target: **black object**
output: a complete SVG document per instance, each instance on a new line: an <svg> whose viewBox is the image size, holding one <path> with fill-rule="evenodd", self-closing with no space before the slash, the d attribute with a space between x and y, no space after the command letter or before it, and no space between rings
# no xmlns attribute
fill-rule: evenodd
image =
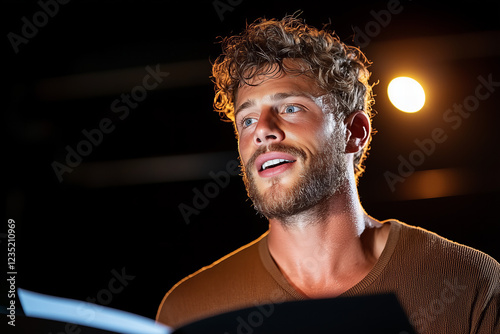
<svg viewBox="0 0 500 334"><path fill-rule="evenodd" d="M215 334L279 334L283 333L290 334L346 333L353 334L374 334L378 333L389 334L416 334L415 330L411 326L407 317L395 295L391 294L348 297L340 297L328 299L320 299L269 304L247 308L218 315L191 323L176 330L173 334L199 334L204 333Z"/></svg>

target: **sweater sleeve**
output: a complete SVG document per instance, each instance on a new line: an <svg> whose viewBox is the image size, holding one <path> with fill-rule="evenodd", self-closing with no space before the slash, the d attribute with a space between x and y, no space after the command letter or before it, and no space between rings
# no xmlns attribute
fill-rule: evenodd
<svg viewBox="0 0 500 334"><path fill-rule="evenodd" d="M479 275L479 281L481 288L477 295L473 317L474 321L471 329L471 333L478 334L483 334L500 333L500 265L492 258L487 255L484 259L484 263L481 267Z"/></svg>

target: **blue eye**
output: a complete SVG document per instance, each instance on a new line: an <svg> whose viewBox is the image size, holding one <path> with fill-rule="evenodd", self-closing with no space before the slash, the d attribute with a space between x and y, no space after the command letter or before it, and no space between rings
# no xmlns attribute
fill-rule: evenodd
<svg viewBox="0 0 500 334"><path fill-rule="evenodd" d="M256 122L256 119L252 118L247 118L242 121L242 123L243 127L247 127L251 125L255 122Z"/></svg>
<svg viewBox="0 0 500 334"><path fill-rule="evenodd" d="M293 105L289 105L285 107L284 112L285 113L295 113L299 111L301 109L298 107Z"/></svg>

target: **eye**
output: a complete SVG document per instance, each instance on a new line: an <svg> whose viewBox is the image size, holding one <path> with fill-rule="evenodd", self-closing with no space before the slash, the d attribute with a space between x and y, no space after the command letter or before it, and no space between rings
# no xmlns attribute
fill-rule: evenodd
<svg viewBox="0 0 500 334"><path fill-rule="evenodd" d="M287 114L294 113L295 113L301 110L301 108L297 106L293 105L286 105L284 109L284 113L289 113Z"/></svg>
<svg viewBox="0 0 500 334"><path fill-rule="evenodd" d="M245 118L241 121L241 126L242 124L243 128L245 128L251 125L256 122L256 119L254 118Z"/></svg>

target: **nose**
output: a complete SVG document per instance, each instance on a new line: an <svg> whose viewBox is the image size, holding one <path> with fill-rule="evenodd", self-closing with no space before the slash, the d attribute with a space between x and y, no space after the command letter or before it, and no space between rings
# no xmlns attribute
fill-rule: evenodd
<svg viewBox="0 0 500 334"><path fill-rule="evenodd" d="M281 128L279 122L278 116L270 109L266 109L261 112L254 134L254 143L259 146L262 145L267 145L280 142L284 140L285 136L284 132Z"/></svg>

